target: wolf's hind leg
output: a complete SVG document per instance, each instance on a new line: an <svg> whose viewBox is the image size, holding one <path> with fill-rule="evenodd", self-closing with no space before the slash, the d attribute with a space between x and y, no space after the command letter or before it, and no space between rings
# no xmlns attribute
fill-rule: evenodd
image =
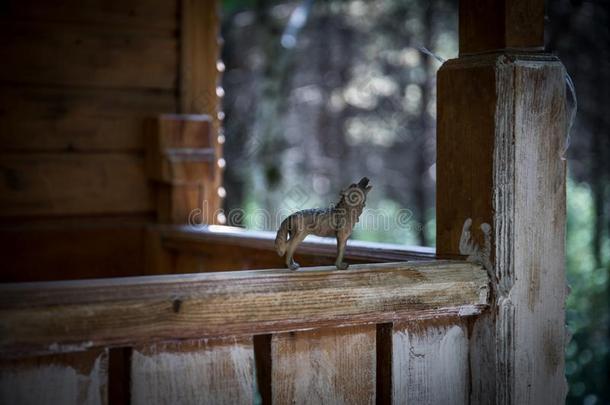
<svg viewBox="0 0 610 405"><path fill-rule="evenodd" d="M299 244L304 240L307 235L304 231L300 233L296 233L290 238L288 242L288 246L286 254L285 259L286 266L292 270L296 270L300 267L299 263L295 262L293 258L294 253Z"/></svg>
<svg viewBox="0 0 610 405"><path fill-rule="evenodd" d="M335 264L338 270L343 270L347 269L349 265L347 263L343 262L343 258L345 250L346 243L347 241L347 237L343 237L342 235L338 234L337 235L337 256Z"/></svg>

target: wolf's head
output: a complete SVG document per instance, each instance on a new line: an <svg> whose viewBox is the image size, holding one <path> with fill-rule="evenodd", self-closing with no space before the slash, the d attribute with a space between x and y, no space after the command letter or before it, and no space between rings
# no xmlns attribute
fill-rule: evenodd
<svg viewBox="0 0 610 405"><path fill-rule="evenodd" d="M341 191L341 198L343 202L349 206L354 207L364 207L366 201L366 197L368 193L373 187L369 184L369 178L363 177L357 184L355 183L350 184L348 187Z"/></svg>

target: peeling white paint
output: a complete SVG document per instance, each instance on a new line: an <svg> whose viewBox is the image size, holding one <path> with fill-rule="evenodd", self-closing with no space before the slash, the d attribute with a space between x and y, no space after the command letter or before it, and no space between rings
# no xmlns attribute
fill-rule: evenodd
<svg viewBox="0 0 610 405"><path fill-rule="evenodd" d="M56 364L7 368L0 370L0 404L25 404L32 405L36 404L79 405L85 404L90 405L100 405L105 403L105 386L107 382L106 362L103 360L103 356L98 356L89 375L83 375L71 366Z"/></svg>
<svg viewBox="0 0 610 405"><path fill-rule="evenodd" d="M375 346L376 330L374 326L359 326L361 327L335 328L325 331L304 332L293 334L278 334L273 336L272 342L273 374L272 378L274 382L272 387L273 403L322 404L350 405L355 404L375 404L376 358Z"/></svg>
<svg viewBox="0 0 610 405"><path fill-rule="evenodd" d="M134 350L132 357L132 404L226 404L253 403L254 365L253 346L237 343L211 344L201 341L196 347L188 346L182 351L175 351L181 348L179 344L172 344L170 349L165 345L151 346L144 351Z"/></svg>
<svg viewBox="0 0 610 405"><path fill-rule="evenodd" d="M491 255L491 225L487 223L482 223L480 227L484 237L484 245L481 247L473 241L471 232L472 218L467 218L463 225L459 246L460 254L467 256L467 260L471 262L481 264L495 280L495 275L493 272L493 267L490 259Z"/></svg>
<svg viewBox="0 0 610 405"><path fill-rule="evenodd" d="M409 323L405 325L396 325L393 337L393 403L402 405L435 404L468 404L468 340L465 328L461 323L452 325L418 324Z"/></svg>
<svg viewBox="0 0 610 405"><path fill-rule="evenodd" d="M472 305L464 305L466 306L461 306L459 309L458 316L471 316L480 313L480 311L476 306Z"/></svg>

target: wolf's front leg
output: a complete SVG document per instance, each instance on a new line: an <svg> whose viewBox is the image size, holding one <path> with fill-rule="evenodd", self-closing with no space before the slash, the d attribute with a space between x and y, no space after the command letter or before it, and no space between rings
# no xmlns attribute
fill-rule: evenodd
<svg viewBox="0 0 610 405"><path fill-rule="evenodd" d="M343 258L345 250L346 243L347 241L347 237L339 233L337 235L337 256L335 264L338 270L343 270L347 269L349 265L347 263L343 262Z"/></svg>

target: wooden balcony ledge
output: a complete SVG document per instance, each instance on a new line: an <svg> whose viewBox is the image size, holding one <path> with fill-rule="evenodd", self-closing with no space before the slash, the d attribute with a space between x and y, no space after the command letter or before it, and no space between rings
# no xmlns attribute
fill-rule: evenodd
<svg viewBox="0 0 610 405"><path fill-rule="evenodd" d="M467 316L480 314L488 304L488 278L484 268L467 262L447 261L426 261L352 265L347 271L339 271L332 267L310 267L294 272L284 269L277 269L72 281L8 284L0 285L0 355L4 357L17 355L21 352L59 352L83 350L92 347L135 344L145 342L238 335L251 335L301 330L320 327L375 323L446 316Z"/></svg>

